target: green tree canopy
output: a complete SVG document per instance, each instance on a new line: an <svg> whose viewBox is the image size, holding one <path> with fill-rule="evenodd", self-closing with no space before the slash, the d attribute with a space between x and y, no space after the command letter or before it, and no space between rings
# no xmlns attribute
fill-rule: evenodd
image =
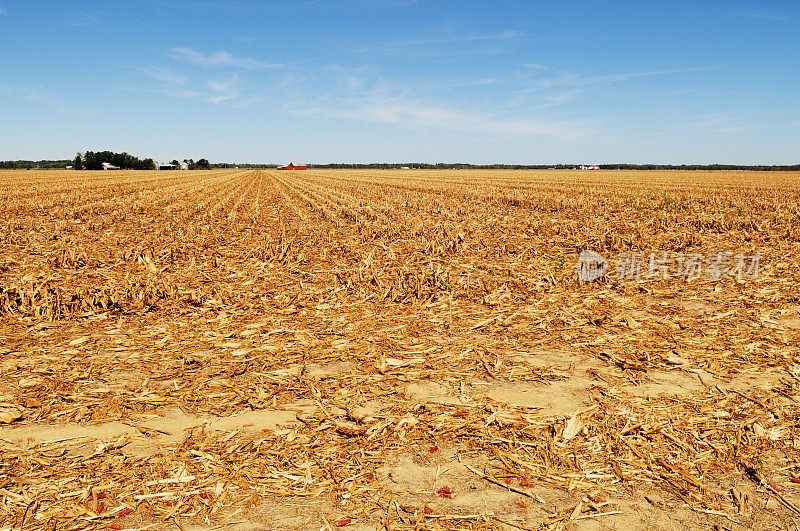
<svg viewBox="0 0 800 531"><path fill-rule="evenodd" d="M117 153L109 151L101 151L97 152L89 151L85 151L83 163L86 170L103 170L103 163L107 162L122 169L149 170L155 169L155 162L150 158L140 159L125 152L121 153Z"/></svg>

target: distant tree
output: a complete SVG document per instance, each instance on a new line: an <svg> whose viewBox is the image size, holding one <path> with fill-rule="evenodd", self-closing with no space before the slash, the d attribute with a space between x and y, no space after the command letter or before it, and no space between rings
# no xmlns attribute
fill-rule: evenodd
<svg viewBox="0 0 800 531"><path fill-rule="evenodd" d="M116 153L109 151L99 151L101 152L86 151L83 155L82 160L84 169L89 170L103 170L103 163L107 162L122 169L149 170L155 169L155 163L151 158L140 159L125 152L121 153Z"/></svg>
<svg viewBox="0 0 800 531"><path fill-rule="evenodd" d="M179 168L180 164L178 160L174 159L169 163L172 164L175 168Z"/></svg>
<svg viewBox="0 0 800 531"><path fill-rule="evenodd" d="M156 166L155 161L151 158L145 158L137 163L135 169L144 170L155 170Z"/></svg>
<svg viewBox="0 0 800 531"><path fill-rule="evenodd" d="M103 160L101 160L99 155L92 151L86 151L84 154L84 168L87 170L101 170Z"/></svg>
<svg viewBox="0 0 800 531"><path fill-rule="evenodd" d="M84 156L84 165L87 170L103 170L103 163L106 162L122 168L124 167L114 163L114 159L116 154L107 150L98 152L87 151Z"/></svg>
<svg viewBox="0 0 800 531"><path fill-rule="evenodd" d="M80 152L78 152L75 157L73 161L73 169L78 170L82 170L83 166L83 162L82 157Z"/></svg>
<svg viewBox="0 0 800 531"><path fill-rule="evenodd" d="M191 159L184 159L183 162L187 164L189 170L193 170L196 169L196 165L193 159L189 158Z"/></svg>
<svg viewBox="0 0 800 531"><path fill-rule="evenodd" d="M208 170L212 168L208 160L204 158L197 160L195 167L198 169Z"/></svg>

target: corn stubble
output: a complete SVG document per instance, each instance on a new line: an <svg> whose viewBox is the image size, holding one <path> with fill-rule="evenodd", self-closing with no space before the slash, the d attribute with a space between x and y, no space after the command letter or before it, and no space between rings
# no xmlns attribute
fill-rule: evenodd
<svg viewBox="0 0 800 531"><path fill-rule="evenodd" d="M732 172L409 171L219 171L201 172L0 171L0 528L57 529L169 527L195 523L210 526L275 518L277 505L304 507L315 528L371 522L392 529L566 528L586 517L609 522L639 500L657 512L691 511L713 524L755 526L797 518L799 429L800 185L796 174ZM576 281L576 256L589 247L612 261L621 252L762 254L758 279L607 278L587 285ZM457 474L401 493L386 472L405 455L421 465L457 468ZM570 408L510 398L497 390L535 390L568 388ZM461 502L464 491L513 495L499 504ZM235 422L245 415L283 413L280 422L267 417ZM54 426L65 434L46 439L35 430ZM188 418L178 429L154 420Z"/></svg>

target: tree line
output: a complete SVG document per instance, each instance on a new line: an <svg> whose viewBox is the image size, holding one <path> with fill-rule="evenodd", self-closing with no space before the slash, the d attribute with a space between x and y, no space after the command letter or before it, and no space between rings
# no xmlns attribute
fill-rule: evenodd
<svg viewBox="0 0 800 531"><path fill-rule="evenodd" d="M405 168L416 169L506 169L529 170L556 169L579 169L581 165L577 164L480 164L458 163L329 163L327 164L309 164L308 168L331 169L401 169ZM612 170L729 170L770 171L800 171L800 164L790 165L739 165L717 164L684 164L680 165L658 164L639 164L616 163L596 165L601 169Z"/></svg>
<svg viewBox="0 0 800 531"><path fill-rule="evenodd" d="M214 166L211 165L207 159L203 158L196 161L192 159L184 159L183 162L186 163L188 169L193 170L197 169L206 170L212 169ZM178 168L180 168L180 164L175 158L169 163Z"/></svg>
<svg viewBox="0 0 800 531"><path fill-rule="evenodd" d="M152 170L156 169L156 162L151 158L140 159L125 152L117 153L110 151L87 151L83 153L78 152L72 162L73 169L80 170L103 170L103 163L108 163L121 169L146 170ZM196 161L189 159L183 159L189 170L200 169L211 169L212 166L207 159L203 158ZM180 168L180 163L175 159L170 162L175 168Z"/></svg>
<svg viewBox="0 0 800 531"><path fill-rule="evenodd" d="M72 165L74 169L102 169L102 163L107 162L124 169L140 169L144 170L155 169L155 163L151 158L140 159L126 153L116 153L109 151L96 152L88 151L83 154L78 153L73 160L48 160L32 161L28 160L0 161L0 169L57 169ZM331 169L483 169L525 169L530 170L553 169L575 169L581 166L574 164L481 164L457 163L417 163L341 163L309 164L308 168ZM708 171L721 170L778 171L800 171L800 164L788 165L742 165L720 164L683 164L679 165L614 163L598 165L601 170L700 170ZM205 157L195 161L191 159L183 159L190 169L232 168L237 167L244 169L264 169L277 168L278 164L232 163L210 163ZM170 162L176 167L180 166L178 159Z"/></svg>
<svg viewBox="0 0 800 531"><path fill-rule="evenodd" d="M600 169L625 170L692 170L723 170L727 171L738 170L761 171L800 171L800 164L788 165L740 165L718 164L708 164L704 165L698 164L667 165L651 164L599 164Z"/></svg>
<svg viewBox="0 0 800 531"><path fill-rule="evenodd" d="M213 166L215 168L221 168L228 169L232 168L249 169L274 169L280 166L277 164L267 164L245 163L229 163L214 163Z"/></svg>
<svg viewBox="0 0 800 531"><path fill-rule="evenodd" d="M0 169L63 169L65 166L73 164L71 160L43 160L37 161L23 160L7 161L0 161Z"/></svg>
<svg viewBox="0 0 800 531"><path fill-rule="evenodd" d="M103 163L109 163L122 169L147 170L151 170L155 169L155 162L150 158L140 159L125 152L119 153L108 151L86 151L84 154L77 153L73 161L73 169L99 170L103 170Z"/></svg>

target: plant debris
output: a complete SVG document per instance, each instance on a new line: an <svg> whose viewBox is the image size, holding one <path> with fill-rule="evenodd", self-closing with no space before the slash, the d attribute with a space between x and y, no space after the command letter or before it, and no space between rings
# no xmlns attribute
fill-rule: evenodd
<svg viewBox="0 0 800 531"><path fill-rule="evenodd" d="M759 527L800 515L800 424L800 225L796 223L800 199L796 174L736 172L340 171L311 169L297 175L265 170L189 172L165 176L158 172L0 171L0 529L133 529L289 522L299 528L340 527L371 522L393 529L562 529L590 517L641 528L660 513L697 515L704 522ZM621 253L761 253L759 278L615 277L614 258ZM577 256L586 248L609 261L592 283L577 279ZM643 500L645 510L632 510L630 500Z"/></svg>

